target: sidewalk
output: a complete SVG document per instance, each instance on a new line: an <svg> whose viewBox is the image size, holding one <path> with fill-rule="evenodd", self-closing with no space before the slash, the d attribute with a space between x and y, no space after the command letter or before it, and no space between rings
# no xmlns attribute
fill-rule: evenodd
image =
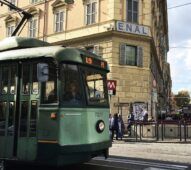
<svg viewBox="0 0 191 170"><path fill-rule="evenodd" d="M109 153L110 155L115 156L129 157L138 158L151 159L155 160L168 161L183 163L190 163L191 165L191 144L179 143L152 143L134 142L114 141L112 145L112 148L110 148Z"/></svg>

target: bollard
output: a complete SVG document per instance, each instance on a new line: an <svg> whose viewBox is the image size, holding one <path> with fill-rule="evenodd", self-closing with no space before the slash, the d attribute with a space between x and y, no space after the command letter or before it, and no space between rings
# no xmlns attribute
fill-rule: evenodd
<svg viewBox="0 0 191 170"><path fill-rule="evenodd" d="M186 143L186 122L184 120L184 139Z"/></svg>
<svg viewBox="0 0 191 170"><path fill-rule="evenodd" d="M140 128L139 132L140 130L140 142L142 140L141 135L142 135L141 130L141 126L142 128L141 123L142 122L139 122Z"/></svg>
<svg viewBox="0 0 191 170"><path fill-rule="evenodd" d="M136 135L136 130L135 121L134 124L134 138Z"/></svg>
<svg viewBox="0 0 191 170"><path fill-rule="evenodd" d="M135 123L135 127L136 137L136 143L137 141L137 120Z"/></svg>
<svg viewBox="0 0 191 170"><path fill-rule="evenodd" d="M156 139L158 142L159 138L158 127L158 120L155 124L155 131Z"/></svg>
<svg viewBox="0 0 191 170"><path fill-rule="evenodd" d="M163 135L163 122L161 120L161 136L162 142L164 140Z"/></svg>
<svg viewBox="0 0 191 170"><path fill-rule="evenodd" d="M180 137L180 141L182 141L182 140L181 127L181 121L179 121L179 129Z"/></svg>

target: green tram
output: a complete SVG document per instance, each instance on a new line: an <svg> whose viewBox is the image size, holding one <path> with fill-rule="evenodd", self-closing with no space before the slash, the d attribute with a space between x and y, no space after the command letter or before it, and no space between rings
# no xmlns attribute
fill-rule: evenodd
<svg viewBox="0 0 191 170"><path fill-rule="evenodd" d="M36 39L19 37L9 37L0 42L0 160L3 162L12 160L61 166L66 164L70 164L84 162L89 160L93 157L100 155L108 156L108 149L111 145L109 134L108 116L109 114L109 106L106 82L106 75L109 71L107 63L97 55L88 52L81 49L58 46L52 46L48 43Z"/></svg>

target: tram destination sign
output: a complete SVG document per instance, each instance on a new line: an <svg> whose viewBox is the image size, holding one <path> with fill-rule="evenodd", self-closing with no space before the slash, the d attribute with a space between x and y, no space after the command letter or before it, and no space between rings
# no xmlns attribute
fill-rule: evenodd
<svg viewBox="0 0 191 170"><path fill-rule="evenodd" d="M130 23L126 22L118 21L116 23L116 27L117 31L129 33L141 35L149 36L149 27L135 24Z"/></svg>
<svg viewBox="0 0 191 170"><path fill-rule="evenodd" d="M83 58L84 62L85 63L90 65L99 67L105 69L107 68L107 62L103 61L104 60L99 60L89 56L87 56Z"/></svg>

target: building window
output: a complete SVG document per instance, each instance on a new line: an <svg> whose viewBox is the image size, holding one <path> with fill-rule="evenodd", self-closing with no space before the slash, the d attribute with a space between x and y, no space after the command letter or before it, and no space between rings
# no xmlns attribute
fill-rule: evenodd
<svg viewBox="0 0 191 170"><path fill-rule="evenodd" d="M97 2L89 0L89 2L88 0L85 7L86 9L86 25L90 25L91 24L96 23L97 8Z"/></svg>
<svg viewBox="0 0 191 170"><path fill-rule="evenodd" d="M120 57L119 64L122 65L138 66L141 67L143 66L143 52L142 47L132 46L125 44L121 44L120 47Z"/></svg>
<svg viewBox="0 0 191 170"><path fill-rule="evenodd" d="M126 16L127 22L139 23L138 22L138 7L139 5L138 0L127 0L127 18Z"/></svg>
<svg viewBox="0 0 191 170"><path fill-rule="evenodd" d="M31 3L36 3L40 1L41 0L30 0Z"/></svg>
<svg viewBox="0 0 191 170"><path fill-rule="evenodd" d="M10 3L14 5L16 5L16 0L9 0Z"/></svg>
<svg viewBox="0 0 191 170"><path fill-rule="evenodd" d="M10 3L14 5L16 5L16 0L9 0ZM9 11L13 11L12 10L9 6L8 9Z"/></svg>
<svg viewBox="0 0 191 170"><path fill-rule="evenodd" d="M31 20L30 18L29 25L29 37L33 38L36 37L37 25L37 19L36 18L32 18Z"/></svg>
<svg viewBox="0 0 191 170"><path fill-rule="evenodd" d="M55 13L55 32L59 32L63 31L63 30L64 26L63 28L64 24L64 12L63 11L59 11Z"/></svg>
<svg viewBox="0 0 191 170"><path fill-rule="evenodd" d="M12 34L15 28L15 26L11 24L8 24L7 27L7 37L10 37Z"/></svg>

